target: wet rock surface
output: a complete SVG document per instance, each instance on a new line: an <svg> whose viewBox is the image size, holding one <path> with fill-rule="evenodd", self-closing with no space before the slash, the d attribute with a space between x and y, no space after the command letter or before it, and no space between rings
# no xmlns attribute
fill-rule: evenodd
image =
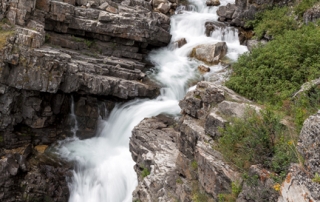
<svg viewBox="0 0 320 202"><path fill-rule="evenodd" d="M219 63L219 60L223 58L226 55L228 48L225 42L219 42L215 44L205 44L197 46L192 50L191 57L195 57L197 59L209 64L215 64Z"/></svg>

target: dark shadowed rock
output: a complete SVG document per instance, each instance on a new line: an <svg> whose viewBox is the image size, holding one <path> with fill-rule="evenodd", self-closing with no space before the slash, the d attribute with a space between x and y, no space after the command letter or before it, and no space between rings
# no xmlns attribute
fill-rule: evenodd
<svg viewBox="0 0 320 202"><path fill-rule="evenodd" d="M174 45L179 48L186 44L187 44L187 42L185 38L181 38L183 39L180 39L174 42Z"/></svg>
<svg viewBox="0 0 320 202"><path fill-rule="evenodd" d="M199 67L198 65L198 70L203 73L210 72L210 68L206 66L202 65L200 65Z"/></svg>
<svg viewBox="0 0 320 202"><path fill-rule="evenodd" d="M218 0L207 0L206 3L207 6L219 6L220 5L220 1Z"/></svg>

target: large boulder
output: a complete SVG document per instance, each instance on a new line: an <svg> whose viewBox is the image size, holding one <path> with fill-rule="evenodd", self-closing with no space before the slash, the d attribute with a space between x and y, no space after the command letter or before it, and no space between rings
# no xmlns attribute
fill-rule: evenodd
<svg viewBox="0 0 320 202"><path fill-rule="evenodd" d="M286 178L283 182L281 186L280 193L280 197L278 198L278 202L293 202L297 201L301 202L320 201L320 184L317 182L313 182L312 178L310 178L310 175L306 172L304 168L297 164L293 164L290 168Z"/></svg>
<svg viewBox="0 0 320 202"><path fill-rule="evenodd" d="M318 111L318 113L312 116L311 116L304 122L302 130L301 129L298 145L298 150L304 159L304 163L307 169L313 174L317 173L320 174L320 146L319 148L320 142L320 111Z"/></svg>
<svg viewBox="0 0 320 202"><path fill-rule="evenodd" d="M319 3L315 5L311 8L306 11L303 16L304 21L307 25L310 22L316 22L319 18L320 20L320 3Z"/></svg>
<svg viewBox="0 0 320 202"><path fill-rule="evenodd" d="M220 5L220 1L218 0L207 0L206 3L207 6L219 6Z"/></svg>
<svg viewBox="0 0 320 202"><path fill-rule="evenodd" d="M244 116L248 110L254 110L258 112L260 111L260 108L254 105L248 103L240 103L232 101L229 101L225 100L217 105L215 108L211 109L207 117L206 116L205 130L206 134L210 135L211 137L215 139L221 136L220 132L220 128L224 128L228 122L227 119L233 117L240 118L244 117Z"/></svg>
<svg viewBox="0 0 320 202"><path fill-rule="evenodd" d="M316 175L320 174L320 133L320 111L314 115L310 116L304 123L302 128L297 146L298 151L304 159L304 166L297 164L292 165L287 176L285 181L282 183L280 195L278 202L284 202L299 201L303 202L314 201L320 201L320 184L314 181Z"/></svg>
<svg viewBox="0 0 320 202"><path fill-rule="evenodd" d="M219 43L211 44L205 44L199 45L192 49L191 57L195 57L197 59L210 64L215 64L219 63L220 59L222 59L226 54L228 49L226 43L224 42L217 42Z"/></svg>

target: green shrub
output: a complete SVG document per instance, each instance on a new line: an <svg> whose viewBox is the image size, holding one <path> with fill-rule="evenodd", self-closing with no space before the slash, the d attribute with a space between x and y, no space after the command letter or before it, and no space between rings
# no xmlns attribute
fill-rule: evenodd
<svg viewBox="0 0 320 202"><path fill-rule="evenodd" d="M228 161L232 162L234 164L239 168L244 170L248 169L251 164L260 164L269 169L277 173L285 172L291 162L296 162L295 151L288 147L289 143L294 143L286 127L280 123L280 117L269 110L262 110L259 114L253 110L248 110L243 119L237 118L231 120L232 124L228 125L225 129L220 129L222 136L219 140L219 144L218 148Z"/></svg>
<svg viewBox="0 0 320 202"><path fill-rule="evenodd" d="M320 107L320 87L319 85L311 87L308 91L302 93L295 98L292 102L291 113L290 115L294 118L294 122L297 126L297 130L300 131L306 118L313 114L317 112Z"/></svg>
<svg viewBox="0 0 320 202"><path fill-rule="evenodd" d="M191 162L191 166L193 170L197 170L198 166L197 162L194 160Z"/></svg>
<svg viewBox="0 0 320 202"><path fill-rule="evenodd" d="M254 27L255 37L255 38L260 39L264 37L266 35L273 38L274 37L284 34L285 32L289 30L293 30L297 29L298 25L297 23L292 16L289 16L289 11L288 7L275 7L272 9L266 10L257 14L255 18L255 20L249 21L245 25L249 27Z"/></svg>
<svg viewBox="0 0 320 202"><path fill-rule="evenodd" d="M275 39L263 46L253 49L251 53L243 54L233 66L232 65L233 72L226 84L226 86L246 97L253 100L263 102L268 102L272 104L279 103L293 95L293 93L300 89L300 86L304 83L320 76L320 28L312 24L311 24L294 31L287 31L283 36L279 36Z"/></svg>
<svg viewBox="0 0 320 202"><path fill-rule="evenodd" d="M316 183L320 183L320 175L317 173L315 173L315 175L313 179L311 180Z"/></svg>
<svg viewBox="0 0 320 202"><path fill-rule="evenodd" d="M235 202L237 198L241 191L242 187L238 182L232 182L231 186L232 192L229 194L219 194L218 197L218 201L221 202Z"/></svg>
<svg viewBox="0 0 320 202"><path fill-rule="evenodd" d="M141 173L142 177L144 178L149 175L150 175L150 172L148 168L144 167L143 168L143 169Z"/></svg>
<svg viewBox="0 0 320 202"><path fill-rule="evenodd" d="M193 193L192 197L192 201L197 202L206 202L208 201L208 197L206 196L207 195L199 191L194 193Z"/></svg>

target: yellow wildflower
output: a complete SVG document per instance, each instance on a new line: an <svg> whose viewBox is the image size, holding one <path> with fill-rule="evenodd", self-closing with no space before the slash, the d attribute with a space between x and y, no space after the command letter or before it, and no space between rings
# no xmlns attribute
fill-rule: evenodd
<svg viewBox="0 0 320 202"><path fill-rule="evenodd" d="M292 141L291 139L289 142L288 140L288 145L293 145L294 143L293 139Z"/></svg>
<svg viewBox="0 0 320 202"><path fill-rule="evenodd" d="M278 183L276 183L273 187L274 190L279 191L280 191L281 185Z"/></svg>

